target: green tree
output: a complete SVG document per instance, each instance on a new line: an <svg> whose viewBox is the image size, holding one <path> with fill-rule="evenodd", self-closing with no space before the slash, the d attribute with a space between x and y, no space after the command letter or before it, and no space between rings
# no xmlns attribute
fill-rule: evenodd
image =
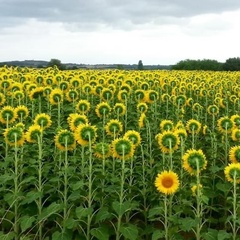
<svg viewBox="0 0 240 240"><path fill-rule="evenodd" d="M65 69L64 65L62 64L60 60L56 59L51 59L49 63L48 62L48 67L52 67L56 66L59 70L61 70Z"/></svg>
<svg viewBox="0 0 240 240"><path fill-rule="evenodd" d="M239 71L240 69L240 59L239 57L235 58L237 57L233 58L231 58L227 59L225 63L223 65L223 70L228 71Z"/></svg>
<svg viewBox="0 0 240 240"><path fill-rule="evenodd" d="M138 65L138 70L143 70L144 69L142 61L143 60L139 60Z"/></svg>

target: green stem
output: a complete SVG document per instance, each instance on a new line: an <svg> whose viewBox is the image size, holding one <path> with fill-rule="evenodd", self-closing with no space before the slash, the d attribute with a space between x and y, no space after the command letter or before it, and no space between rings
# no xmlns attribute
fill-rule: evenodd
<svg viewBox="0 0 240 240"><path fill-rule="evenodd" d="M233 181L233 217L232 215L233 219L233 226L232 224L233 232L233 240L236 240L237 234L236 224L237 218L237 191L236 193L237 188L236 175L237 174L235 170L234 172Z"/></svg>
<svg viewBox="0 0 240 240"><path fill-rule="evenodd" d="M164 222L165 236L165 240L168 240L169 238L169 234L168 229L169 229L168 214L168 208L167 195L165 195L164 198Z"/></svg>
<svg viewBox="0 0 240 240"><path fill-rule="evenodd" d="M18 180L18 165L17 142L17 136L18 135L14 134L15 140L15 144L14 149L15 153L14 164L14 194L15 198L14 209L14 224L15 240L18 240L19 238L19 234L18 213L18 202L19 204L18 197L19 192L18 185L19 185Z"/></svg>
<svg viewBox="0 0 240 240"><path fill-rule="evenodd" d="M122 210L121 210L124 199L124 190L125 174L125 166L124 151L124 147L123 149L123 156L121 168L121 180L120 187L119 202L120 210L117 221L117 227L116 236L116 240L120 240L121 234L120 235L120 230L122 222L122 217L123 215Z"/></svg>

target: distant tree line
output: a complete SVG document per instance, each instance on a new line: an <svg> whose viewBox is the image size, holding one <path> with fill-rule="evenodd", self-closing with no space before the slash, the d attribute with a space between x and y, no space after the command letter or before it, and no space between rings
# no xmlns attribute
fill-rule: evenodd
<svg viewBox="0 0 240 240"><path fill-rule="evenodd" d="M171 69L176 70L201 70L220 71L239 71L240 69L240 58L238 57L234 57L236 58L231 58L227 59L224 63L219 62L215 60L206 59L202 60L194 60L186 59L188 60L183 60L179 62L175 65L173 65Z"/></svg>

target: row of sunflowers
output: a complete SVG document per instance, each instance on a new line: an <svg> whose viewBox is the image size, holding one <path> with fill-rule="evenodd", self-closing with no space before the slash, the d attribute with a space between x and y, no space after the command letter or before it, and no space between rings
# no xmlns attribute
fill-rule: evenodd
<svg viewBox="0 0 240 240"><path fill-rule="evenodd" d="M36 69L3 66L0 70L0 137L1 141L0 160L0 239L19 239L23 240L38 239L88 240L93 239L105 240L110 239L151 240L164 239L203 239L207 240L222 239L239 239L239 185L240 181L240 72L172 71L77 70L61 71L56 68Z"/></svg>

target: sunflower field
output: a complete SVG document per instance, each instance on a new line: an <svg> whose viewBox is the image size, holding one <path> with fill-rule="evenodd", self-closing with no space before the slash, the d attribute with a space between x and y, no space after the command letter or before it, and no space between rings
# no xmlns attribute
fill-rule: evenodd
<svg viewBox="0 0 240 240"><path fill-rule="evenodd" d="M164 71L89 70L83 69L61 71L55 67L43 69L3 66L0 71L0 240L13 240L156 240L160 239L173 240L198 239L211 240L240 239L240 194L239 190L240 176L240 72L179 71Z"/></svg>

